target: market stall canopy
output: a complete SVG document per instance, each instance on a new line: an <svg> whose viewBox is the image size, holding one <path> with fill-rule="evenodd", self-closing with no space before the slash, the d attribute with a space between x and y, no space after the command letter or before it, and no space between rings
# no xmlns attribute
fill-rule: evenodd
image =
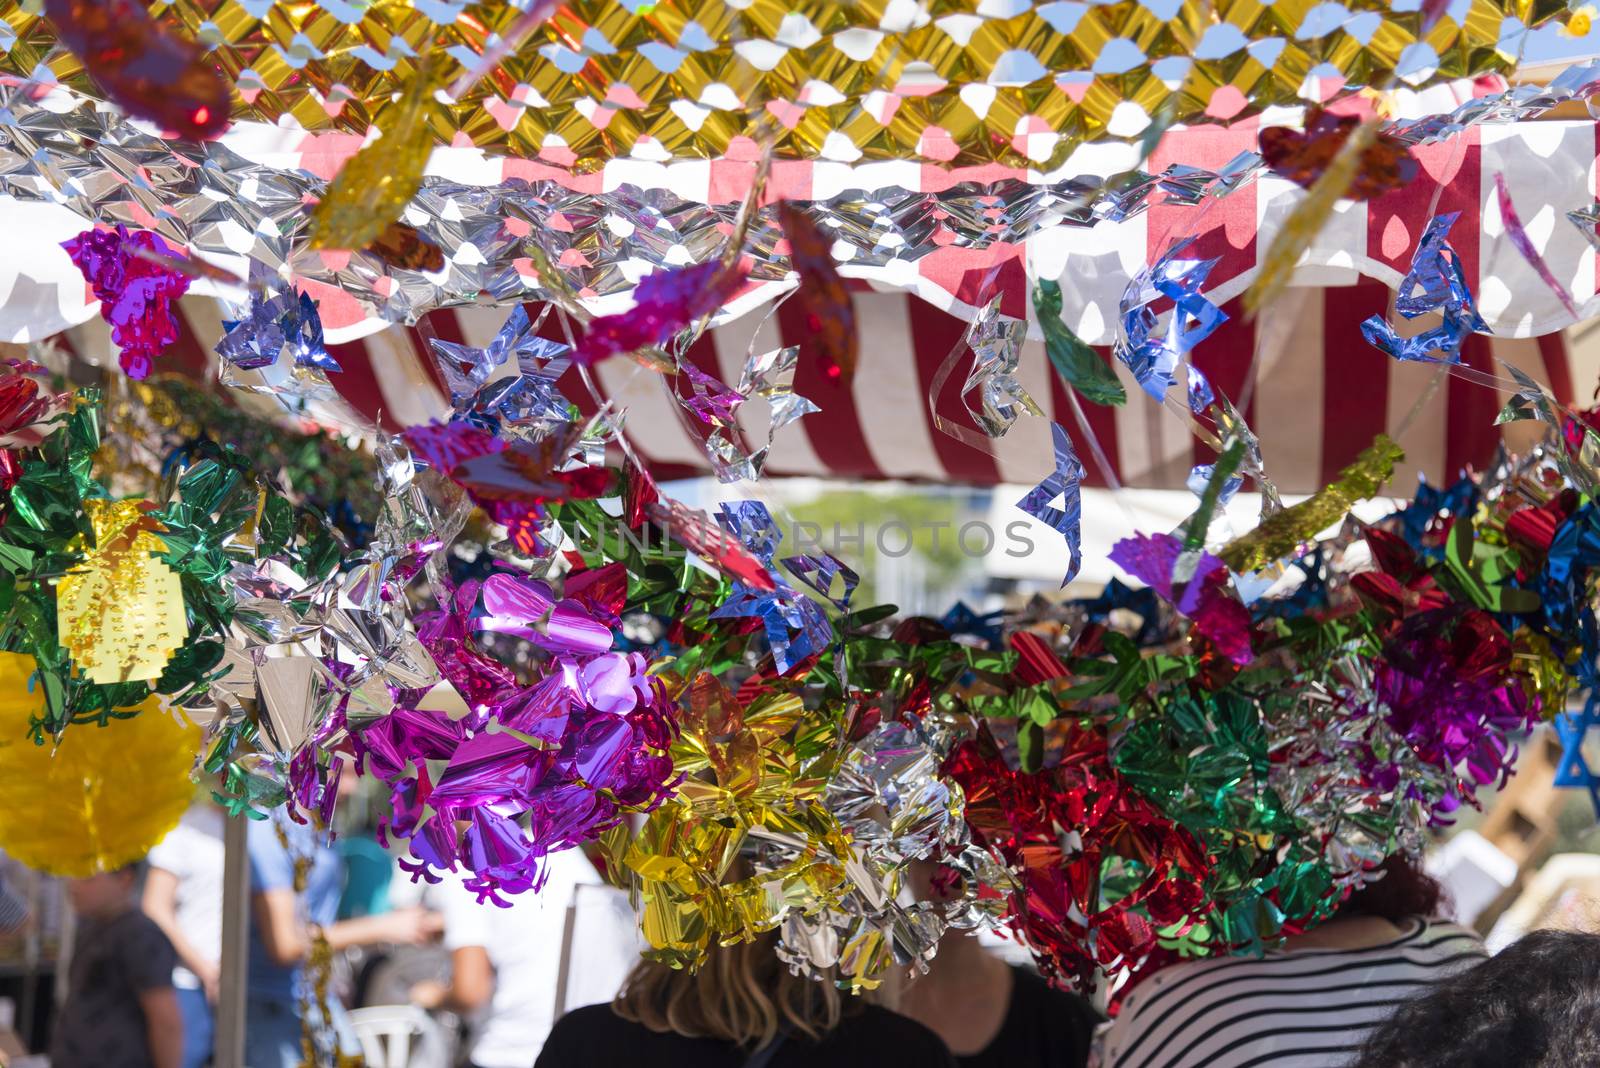
<svg viewBox="0 0 1600 1068"><path fill-rule="evenodd" d="M1539 430L1526 422L1490 427L1507 395L1454 377L1429 394L1435 367L1395 362L1363 342L1359 322L1389 309L1391 291L1370 279L1352 286L1293 288L1276 316L1248 323L1234 300L1225 307L1233 316L1196 354L1196 362L1218 388L1236 399L1261 440L1269 474L1284 493L1311 492L1330 481L1380 430L1395 434L1407 453L1406 468L1438 482L1469 464L1484 465L1502 437L1517 445ZM934 423L927 398L940 367L962 344L966 324L907 293L861 290L851 295L866 344L855 383L845 388L814 368L797 367L794 390L820 408L779 433L766 469L768 474L856 479L909 479L982 485L1036 482L1050 454L1048 421L1020 420L987 454L943 434ZM329 377L338 397L312 404L307 413L325 425L364 434L377 424L392 429L448 418L449 398L427 344L428 336L483 348L494 338L506 315L498 309L448 309L431 313L419 327L395 327L328 349L344 370ZM623 429L639 454L663 478L708 473L702 430L680 415L665 378L629 361L610 361L594 368L595 394L570 370L557 383L588 417L606 400L628 413ZM1143 402L1129 373L1118 369L1132 402L1115 408L1082 403L1085 419L1117 483L1146 488L1184 489L1193 464L1210 461L1211 451L1160 408ZM806 335L804 322L782 305L771 317L751 315L710 332L687 351L697 368L722 381L738 383L750 354L795 343ZM1463 363L1486 373L1505 359L1545 383L1563 404L1575 399L1565 337L1557 332L1532 339L1473 336L1463 348ZM173 367L199 378L216 378L215 342L223 335L216 301L187 297L182 304L185 333L171 353ZM1062 384L1051 370L1041 341L1024 342L1019 377L1048 418L1082 434ZM105 359L111 348L105 324L96 317L63 336L81 356ZM738 412L746 444L766 440L770 405L750 402ZM940 393L937 410L946 420L965 421L956 380ZM1111 484L1085 444L1086 485ZM561 329L550 319L540 332L561 341Z"/></svg>

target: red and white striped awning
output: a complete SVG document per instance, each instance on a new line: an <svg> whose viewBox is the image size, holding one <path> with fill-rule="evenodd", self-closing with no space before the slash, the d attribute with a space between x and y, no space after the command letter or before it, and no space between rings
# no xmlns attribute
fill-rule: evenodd
<svg viewBox="0 0 1600 1068"><path fill-rule="evenodd" d="M1380 432L1397 433L1407 452L1405 480L1420 472L1435 480L1490 457L1502 433L1524 439L1532 424L1492 425L1506 397L1493 389L1451 375L1414 416L1437 371L1433 365L1396 363L1365 343L1358 328L1364 317L1387 312L1392 294L1378 282L1290 290L1277 313L1251 324L1230 301L1230 320L1196 350L1195 363L1242 409L1261 440L1268 472L1283 492L1309 492L1325 484ZM853 385L845 388L812 366L798 369L795 390L822 408L780 433L767 468L768 474L861 479L906 479L974 484L1035 483L1052 465L1048 422L1023 416L987 455L936 430L927 398L937 373L967 329L961 320L905 292L857 291L853 296L863 341L861 364ZM448 416L447 398L417 328L398 327L329 349L345 370L331 377L341 401L316 413L325 421L358 431L378 423L392 429ZM1211 456L1172 415L1153 403L1119 367L1130 400L1118 409L1082 404L1087 422L1118 483L1149 488L1182 488L1191 466ZM707 472L703 447L685 426L662 376L623 359L595 367L600 396L626 410L625 433L661 478ZM688 353L700 370L736 384L748 354L798 342L804 330L798 311L783 305L766 321L754 314L710 332ZM1462 352L1465 365L1504 377L1495 360L1508 360L1544 382L1563 403L1590 392L1587 384L1575 390L1563 334L1548 334L1535 339L1471 337ZM1019 378L1048 417L1063 424L1077 441L1091 485L1108 485L1039 341L1024 344ZM187 297L182 305L189 329L170 355L174 366L198 375L215 374L210 349L222 332L214 302ZM502 324L504 311L471 309L434 312L425 327L444 339L486 345ZM957 393L971 355L965 353L937 403L940 416L971 427ZM109 352L105 327L96 319L68 335L80 352ZM765 441L767 412L758 399L741 410L747 441ZM592 415L597 403L574 372L560 382L566 396ZM553 319L544 332L560 338Z"/></svg>

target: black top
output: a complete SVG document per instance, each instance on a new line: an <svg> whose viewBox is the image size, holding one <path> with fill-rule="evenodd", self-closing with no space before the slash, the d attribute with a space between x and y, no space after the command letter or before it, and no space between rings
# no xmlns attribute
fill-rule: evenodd
<svg viewBox="0 0 1600 1068"><path fill-rule="evenodd" d="M609 1005L595 1005L569 1012L553 1027L534 1068L741 1068L751 1055L719 1040L658 1033L615 1015ZM912 1068L956 1068L956 1063L939 1038L920 1024L876 1006L866 1005L846 1014L837 1028L818 1043L793 1038L786 1040L769 1063L769 1068L890 1068L899 1064Z"/></svg>
<svg viewBox="0 0 1600 1068"><path fill-rule="evenodd" d="M113 919L99 922L84 919L77 933L70 967L68 996L52 1028L51 1068L148 1068L152 1065L140 995L146 991L171 987L176 955L168 939L156 924L138 910L130 910Z"/></svg>
<svg viewBox="0 0 1600 1068"><path fill-rule="evenodd" d="M1055 989L1031 970L1014 967L1012 993L1004 1022L993 1040L981 1052L956 1058L959 1068L1082 1068L1087 1064L1093 1032L1100 1019L1091 1004L1080 996Z"/></svg>

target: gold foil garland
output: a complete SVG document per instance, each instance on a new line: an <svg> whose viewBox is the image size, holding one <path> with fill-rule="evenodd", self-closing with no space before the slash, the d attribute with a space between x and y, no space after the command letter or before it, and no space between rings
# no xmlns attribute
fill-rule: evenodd
<svg viewBox="0 0 1600 1068"><path fill-rule="evenodd" d="M764 115L777 118L779 158L816 158L830 143L868 159L919 158L950 164L1025 160L1030 134L1056 134L1066 142L1140 134L1111 121L1125 101L1153 116L1176 93L1175 122L1234 121L1270 106L1297 103L1312 71L1327 63L1351 86L1385 83L1413 47L1432 49L1437 67L1407 81L1414 85L1509 70L1517 57L1497 50L1507 18L1533 28L1568 11L1552 0L1473 0L1461 24L1444 14L1422 35L1423 14L1367 0L1352 0L1342 24L1318 35L1305 30L1316 0L1185 0L1167 21L1136 0L1094 5L1072 12L1044 3L1000 17L973 0L927 0L913 17L885 0L794 8L784 0L754 0L746 6L694 0L631 7L611 0L577 0L566 5L463 98L429 116L438 144L463 136L482 147L585 169L645 147L648 158L722 156ZM452 83L520 13L503 0L467 4L446 24L405 0L369 5L355 22L309 0L267 0L247 8L235 0L175 0L151 5L193 38L216 43L216 59L236 86L235 115L273 121L287 116L309 129L365 130L384 123L426 56L438 57L440 85ZM15 3L1 17L16 38L0 59L0 71L26 77L42 62L74 88L94 92L73 56L59 51L47 20ZM1192 58L1216 26L1232 26L1245 44L1220 58ZM1365 42L1351 30L1365 12L1382 18ZM1187 70L1167 71L1161 60L1180 60Z"/></svg>

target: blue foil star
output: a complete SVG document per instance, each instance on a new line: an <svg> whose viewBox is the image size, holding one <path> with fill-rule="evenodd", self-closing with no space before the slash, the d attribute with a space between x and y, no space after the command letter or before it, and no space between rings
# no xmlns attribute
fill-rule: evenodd
<svg viewBox="0 0 1600 1068"><path fill-rule="evenodd" d="M1597 713L1597 698L1592 692L1581 713L1561 712L1554 717L1554 724L1562 744L1562 754L1553 782L1558 787L1582 787L1589 791L1596 816L1600 819L1600 782L1587 764L1582 752L1582 745L1591 728L1600 723L1600 717Z"/></svg>
<svg viewBox="0 0 1600 1068"><path fill-rule="evenodd" d="M512 311L493 340L483 349L430 337L429 345L447 386L457 417L495 432L501 423L534 428L546 428L568 421L568 401L556 387L556 382L571 364L569 345L536 335L537 323L531 322L524 307L519 305ZM495 378L495 372L514 357L518 373Z"/></svg>
<svg viewBox="0 0 1600 1068"><path fill-rule="evenodd" d="M812 656L824 652L833 641L834 631L820 605L774 576L776 589L767 593L739 583L726 601L711 613L711 618L759 617L780 675ZM765 505L758 501L747 500L723 503L717 517L720 524L769 569L783 537ZM787 566L801 561L801 578L813 586L801 556L785 562ZM848 580L854 573L840 565L848 587L843 599L847 601L853 586ZM830 587L833 571L824 566L816 570L827 572Z"/></svg>
<svg viewBox="0 0 1600 1068"><path fill-rule="evenodd" d="M1161 402L1172 384L1178 360L1211 335L1229 316L1199 292L1218 259L1199 260L1175 258L1192 242L1192 238L1179 243L1130 283L1121 299L1122 328L1114 352L1149 395ZM1172 321L1165 333L1156 334L1159 317L1150 306L1164 297L1173 301Z"/></svg>
<svg viewBox="0 0 1600 1068"><path fill-rule="evenodd" d="M1460 212L1442 214L1431 220L1413 256L1412 264L1397 293L1396 311L1408 320L1430 312L1440 312L1444 322L1411 338L1403 338L1383 316L1373 316L1362 322L1362 334L1370 344L1399 361L1459 363L1461 346L1470 333L1489 330L1479 315L1456 254L1445 238Z"/></svg>
<svg viewBox="0 0 1600 1068"><path fill-rule="evenodd" d="M1066 586L1077 576L1082 564L1081 537L1081 486L1084 470L1067 433L1059 424L1052 424L1055 470L1019 501L1017 507L1060 533L1065 539L1071 559L1062 587ZM1056 507L1051 503L1058 497L1062 498L1062 507Z"/></svg>
<svg viewBox="0 0 1600 1068"><path fill-rule="evenodd" d="M222 322L226 333L214 349L224 361L241 370L256 370L274 366L287 352L296 368L317 370L326 373L339 373L343 370L327 351L323 330L316 304L307 293L280 293L264 300L257 296L252 298L248 316L244 320Z"/></svg>

